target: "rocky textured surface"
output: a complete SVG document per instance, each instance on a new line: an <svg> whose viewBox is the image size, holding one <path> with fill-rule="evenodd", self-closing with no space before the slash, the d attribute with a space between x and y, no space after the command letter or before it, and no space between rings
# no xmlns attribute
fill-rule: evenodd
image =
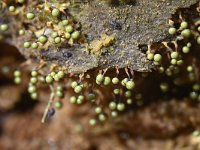
<svg viewBox="0 0 200 150"><path fill-rule="evenodd" d="M85 42L69 45L64 41L59 47L52 44L45 46L47 50L44 50L40 52L33 50L27 50L23 48L23 44L26 40L35 37L38 30L45 28L46 32L49 27L46 26L46 20L36 20L32 22L25 19L23 15L18 14L11 17L7 18L10 14L0 14L6 17L12 29L7 35L8 38L12 33L12 44L16 46L26 58L31 58L37 60L46 60L50 65L55 64L67 68L69 72L78 73L85 72L88 70L96 68L106 68L117 67L121 68L128 67L136 71L146 72L151 70L153 66L146 58L144 52L150 44L169 40L171 38L166 34L169 26L169 20L174 12L180 8L186 8L198 1L198 0L143 0L134 2L134 4L126 5L120 5L114 6L105 4L98 0L86 2L76 1L70 2L67 11L81 26L81 31L85 37ZM102 40L101 35L113 36L115 40L105 46L100 45L96 52L91 44L95 41ZM31 31L21 38L15 34L17 29L26 27L25 28ZM37 2L31 3L33 1L28 1L30 7L36 7L41 14L43 10L39 8ZM28 10L30 8L24 8L24 10ZM50 0L50 4L54 2ZM70 52L70 57L68 57Z"/></svg>

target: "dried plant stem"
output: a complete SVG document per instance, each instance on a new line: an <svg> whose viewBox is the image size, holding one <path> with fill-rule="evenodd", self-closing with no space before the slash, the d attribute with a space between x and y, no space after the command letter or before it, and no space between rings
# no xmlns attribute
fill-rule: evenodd
<svg viewBox="0 0 200 150"><path fill-rule="evenodd" d="M44 123L46 122L48 114L49 109L51 106L53 102L55 95L54 90L52 85L50 85L51 93L49 100L44 112L41 122Z"/></svg>

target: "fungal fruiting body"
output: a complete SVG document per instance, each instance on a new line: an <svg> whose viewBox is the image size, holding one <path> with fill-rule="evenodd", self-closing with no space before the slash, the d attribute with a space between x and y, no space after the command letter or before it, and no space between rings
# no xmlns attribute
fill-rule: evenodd
<svg viewBox="0 0 200 150"><path fill-rule="evenodd" d="M191 1L186 3L189 7L177 10L172 16L168 17L169 24L160 24L161 28L158 33L153 31L156 26L148 26L152 32L140 40L135 34L139 34L136 30L134 35L133 32L134 28L129 22L133 18L140 23L143 18L133 16L135 2L129 1L118 1L117 5L111 6L104 3L86 2L81 2L79 6L83 11L77 13L74 7L75 3L68 1L51 1L34 2L28 1L22 1L12 2L4 1L0 2L1 13L0 18L0 33L1 40L15 45L19 50L28 60L25 65L30 66L30 79L28 85L27 90L33 100L39 99L40 87L45 86L49 87L51 91L50 97L41 122L44 122L54 114L57 109L64 108L63 101L68 100L72 105L81 106L86 104L92 106L91 116L88 122L90 126L95 126L104 122L119 118L129 112L146 105L158 99L170 98L188 98L195 103L199 103L200 99L199 67L200 29L200 3L196 1ZM87 6L89 13L94 6L98 9L108 9L109 13L105 20L94 20L99 17L90 18L91 14L84 14ZM22 81L24 67L18 67L14 72L14 82L21 85ZM127 16L127 23L123 22L124 16ZM114 16L114 21L106 21ZM172 1L173 5L179 4L178 0L177 2ZM141 0L141 5L145 8L145 4ZM94 27L94 21L99 25ZM103 18L105 11L101 11ZM141 35L146 31L141 31ZM165 40L161 36L166 36ZM122 17L118 16L124 13ZM143 29L143 26L137 28ZM153 7L154 3L150 3Z"/></svg>

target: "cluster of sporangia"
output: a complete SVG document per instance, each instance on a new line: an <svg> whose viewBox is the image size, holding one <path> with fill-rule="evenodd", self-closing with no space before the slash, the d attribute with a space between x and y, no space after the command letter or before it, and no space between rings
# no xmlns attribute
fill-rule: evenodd
<svg viewBox="0 0 200 150"><path fill-rule="evenodd" d="M200 52L196 51L199 47L200 43L200 23L199 16L200 16L199 5L196 10L198 15L197 18L189 18L192 19L188 22L181 17L181 14L179 19L179 23L174 24L174 22L170 20L170 24L174 25L175 26L169 28L169 34L171 35L175 35L177 40L168 42L162 42L162 46L165 46L160 49L154 50L149 47L149 49L147 52L147 57L148 59L153 61L154 64L158 66L158 72L170 78L170 76L174 86L181 86L185 81L189 80L188 83L192 86L191 89L192 89L189 94L190 98L196 100L200 101L200 85L198 79L199 70L198 65L199 58L197 57L196 59L196 54ZM171 88L167 82L162 82L160 85L160 89L164 92L166 92ZM193 46L194 43L194 48Z"/></svg>
<svg viewBox="0 0 200 150"><path fill-rule="evenodd" d="M64 9L68 6L62 5L58 7L60 8L52 7L51 8L52 3L46 3L43 5L39 5L33 9L29 9L29 11L24 14L22 16L24 21L28 23L33 24L36 22L43 24L43 28L35 32L34 32L29 29L25 29L25 26L18 30L18 35L21 36L26 36L31 33L30 39L28 39L24 42L23 47L29 49L29 48L33 49L37 49L40 50L49 48L47 47L53 44L57 44L57 45L63 42L67 42L70 44L74 44L72 43L79 41L77 40L81 37L81 33L79 30L79 25L75 23L71 16L67 15L64 11ZM22 12L24 13L24 6L27 2L24 0L17 0L17 2L12 5L8 6L5 3L1 2L0 5L0 11L1 9L8 12L6 13L9 15L19 16ZM6 32L9 28L9 24L5 23L0 23L0 29L2 32Z"/></svg>
<svg viewBox="0 0 200 150"><path fill-rule="evenodd" d="M49 107L49 113L52 113L52 108L56 108L58 109L62 107L62 100L64 100L66 90L72 89L74 95L67 99L73 104L80 105L90 102L95 107L94 111L96 115L91 119L89 120L89 124L93 126L100 122L104 122L110 118L115 118L128 107L134 104L141 105L143 102L143 96L141 92L135 92L134 90L137 86L137 82L127 73L131 70L124 69L121 74L118 69L116 74L100 70L99 73L88 73L77 75L69 75L65 70L53 71L46 75L42 74L39 70L34 70L31 72L31 76L28 87L28 91L32 99L38 99L38 88L41 83L43 83L50 86L55 96L53 100L51 99L54 105ZM174 86L180 86L182 79L180 74L184 71L183 75L188 74L188 80L191 81L192 86L192 90L189 95L192 99L196 99L200 100L200 85L195 74L199 68L196 68L193 62L184 59L188 57L192 50L193 44L200 44L200 24L188 22L182 18L180 18L179 27L171 27L169 30L169 34L177 37L177 41L163 42L161 44L160 49L154 49L150 45L147 52L147 58L152 61L158 67L158 72L165 76L170 77ZM48 33L46 30L42 30L43 32L34 33L36 38L33 42L33 39L25 41L24 46L26 48L38 49L50 44L57 44L67 40L72 43L80 38L81 34L76 25L72 20L68 20L65 15L61 15L64 13L62 9L52 8L47 5L44 10L47 14L54 18L54 21L48 21ZM39 11L31 11L26 13L26 19L30 21L40 17ZM14 72L14 82L19 85L22 82L20 69ZM168 92L172 85L166 81L160 83L160 89L164 92ZM22 5L17 6L7 6L9 12L15 14L19 14ZM9 29L9 25L5 23L0 23L0 31L5 32ZM25 35L27 31L24 29L19 29L19 36ZM0 3L0 10L6 7L4 3ZM18 0L17 3L23 4L25 0ZM185 43L183 47L179 42ZM67 78L67 84L63 80ZM103 97L108 93L109 97ZM124 77L125 73L127 77ZM94 74L96 78L93 78ZM142 76L146 74L142 74Z"/></svg>

